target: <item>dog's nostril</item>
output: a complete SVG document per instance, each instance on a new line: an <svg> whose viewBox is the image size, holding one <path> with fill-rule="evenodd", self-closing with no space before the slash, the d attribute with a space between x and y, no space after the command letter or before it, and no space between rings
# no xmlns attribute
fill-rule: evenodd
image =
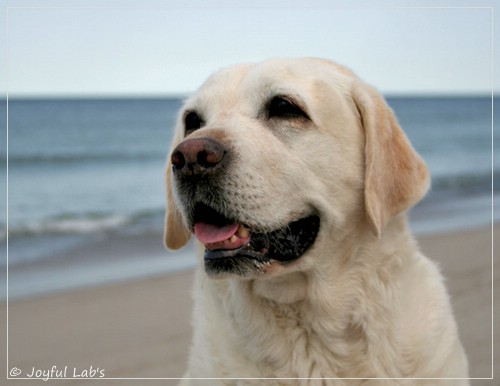
<svg viewBox="0 0 500 386"><path fill-rule="evenodd" d="M205 166L210 166L210 164L208 160L209 157L206 151L202 150L204 151L200 151L197 156L197 163L201 166L207 167Z"/></svg>
<svg viewBox="0 0 500 386"><path fill-rule="evenodd" d="M177 169L181 169L184 167L185 163L185 159L183 154L179 151L174 151L171 157L171 162L173 166Z"/></svg>
<svg viewBox="0 0 500 386"><path fill-rule="evenodd" d="M225 153L224 151L213 151L213 148L212 151L206 151L204 150L199 152L197 156L197 161L200 166L205 167L209 167L207 168L213 167L220 163Z"/></svg>

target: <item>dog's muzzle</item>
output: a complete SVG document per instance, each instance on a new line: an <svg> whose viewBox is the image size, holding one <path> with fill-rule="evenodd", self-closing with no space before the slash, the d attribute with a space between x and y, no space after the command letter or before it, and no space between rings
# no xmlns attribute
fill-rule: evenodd
<svg viewBox="0 0 500 386"><path fill-rule="evenodd" d="M273 260L284 264L297 260L313 245L320 229L320 217L315 213L309 213L302 217L294 219L284 226L270 231L248 226L235 213L231 213L230 201L224 196L221 179L231 158L231 154L226 146L213 138L189 138L180 143L172 152L171 161L179 192L183 201L191 229L197 238L205 247L204 259L206 272L214 276L221 273L234 273L244 276L251 272L260 271Z"/></svg>

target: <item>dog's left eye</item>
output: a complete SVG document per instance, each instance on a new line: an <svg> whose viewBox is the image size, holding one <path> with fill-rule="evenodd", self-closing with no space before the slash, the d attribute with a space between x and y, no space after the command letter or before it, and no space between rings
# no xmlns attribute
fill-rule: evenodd
<svg viewBox="0 0 500 386"><path fill-rule="evenodd" d="M196 112L192 111L191 111L184 117L185 131L186 135L187 135L198 129L202 127L204 123L202 119Z"/></svg>
<svg viewBox="0 0 500 386"><path fill-rule="evenodd" d="M268 105L268 119L275 118L304 118L309 119L308 115L299 107L287 98L281 96L277 96L270 101Z"/></svg>

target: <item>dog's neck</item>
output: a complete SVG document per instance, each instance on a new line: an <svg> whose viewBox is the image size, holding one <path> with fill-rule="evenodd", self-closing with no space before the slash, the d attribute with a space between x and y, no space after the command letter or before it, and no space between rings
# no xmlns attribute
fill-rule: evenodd
<svg viewBox="0 0 500 386"><path fill-rule="evenodd" d="M270 279L255 279L251 280L231 279L216 281L205 278L204 295L211 293L211 301L219 309L217 325L224 325L231 331L238 331L235 335L229 334L227 344L240 350L244 341L253 341L256 351L245 353L256 363L267 363L273 367L286 369L290 365L287 361L297 349L309 353L311 361L324 361L326 370L336 368L339 376L350 371L348 364L363 362L370 341L375 338L379 343L372 347L391 347L398 316L397 312L400 283L391 278L401 277L396 271L403 271L413 256L398 256L395 252L402 243L415 247L411 235L401 229L406 225L397 222L391 225L395 230L387 229L386 235L379 238L366 234L369 241L348 239L341 252L332 250L329 261L321 261L317 268L293 273ZM367 373L375 371L372 366L382 366L376 359L365 359ZM386 350L385 355L390 357L388 362L397 361L400 354L396 351ZM384 315L384 324L371 319L370 315ZM302 336L309 336L308 346L300 347ZM332 353L330 358L321 357L325 352ZM234 342L230 336L238 337Z"/></svg>
<svg viewBox="0 0 500 386"><path fill-rule="evenodd" d="M333 292L341 283L356 279L361 281L364 272L399 270L403 262L412 256L398 256L395 252L395 244L400 248L404 245L406 251L417 251L416 243L408 229L406 215L396 217L389 223L381 237L375 237L369 228L362 232L355 230L356 238L348 234L344 238L342 243L335 242L331 247L331 253L327 256L328 260L318 261L317 256L311 256L313 263L309 269L301 270L278 277L261 279L256 279L247 284L254 295L268 300L277 304L290 304L301 301L318 301L315 287L331 286Z"/></svg>
<svg viewBox="0 0 500 386"><path fill-rule="evenodd" d="M308 291L309 275L302 272L295 272L284 276L272 279L254 280L251 284L251 291L257 296L268 300L277 304L292 304L300 301L304 301L307 297Z"/></svg>

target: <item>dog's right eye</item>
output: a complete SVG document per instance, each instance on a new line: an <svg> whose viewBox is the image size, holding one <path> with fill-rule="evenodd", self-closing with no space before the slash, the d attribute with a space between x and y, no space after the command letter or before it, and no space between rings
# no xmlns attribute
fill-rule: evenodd
<svg viewBox="0 0 500 386"><path fill-rule="evenodd" d="M198 129L202 127L204 123L200 116L196 112L192 111L186 115L184 119L185 131L186 135L187 135Z"/></svg>
<svg viewBox="0 0 500 386"><path fill-rule="evenodd" d="M308 115L294 102L290 99L286 97L282 96L275 96L268 104L268 119L275 118L302 118L309 119Z"/></svg>

